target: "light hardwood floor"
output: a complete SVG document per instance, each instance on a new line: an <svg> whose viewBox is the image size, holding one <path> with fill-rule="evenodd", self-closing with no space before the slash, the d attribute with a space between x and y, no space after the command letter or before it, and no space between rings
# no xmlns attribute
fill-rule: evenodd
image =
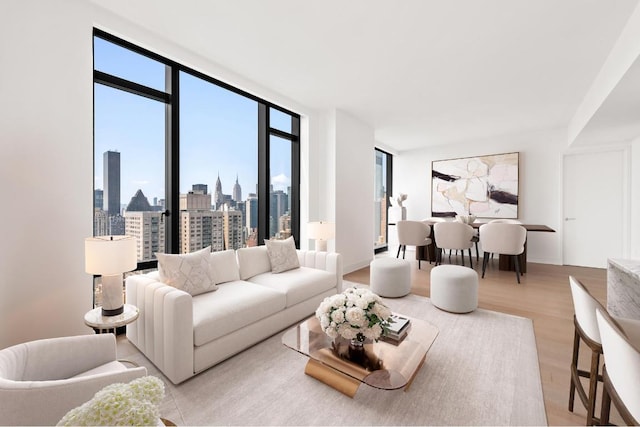
<svg viewBox="0 0 640 427"><path fill-rule="evenodd" d="M484 279L479 279L479 307L490 310L526 317L532 319L536 338L541 377L546 410L549 425L584 425L586 412L577 395L573 413L568 411L568 402L570 378L570 367L574 333L573 320L574 312L568 278L570 274L583 282L591 293L606 307L606 269L601 269L529 263L527 273L521 279L521 285L517 284L514 272L498 271L497 257L488 268ZM407 251L406 256L412 262L412 293L428 297L430 293L430 270L434 267L424 260L419 271L414 252ZM345 280L365 284L369 283L369 267L344 275ZM580 366L588 370L590 350L584 345L581 349ZM612 422L619 424L620 420L612 407ZM395 251L389 251L378 256L395 256ZM474 269L481 274L481 266L476 265L474 256ZM453 257L451 263L459 263ZM600 412L598 403L596 415ZM464 258L468 266L468 257Z"/></svg>

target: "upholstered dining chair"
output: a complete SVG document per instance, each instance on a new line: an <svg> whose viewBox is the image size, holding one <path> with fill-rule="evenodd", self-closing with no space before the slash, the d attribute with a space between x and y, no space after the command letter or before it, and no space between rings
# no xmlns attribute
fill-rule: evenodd
<svg viewBox="0 0 640 427"><path fill-rule="evenodd" d="M607 311L589 292L583 284L573 276L569 276L569 280L574 309L574 339L571 366L570 364L571 377L568 409L573 413L576 390L587 412L586 425L597 425L600 421L595 415L596 394L598 381L602 382L602 376L600 372L600 357L603 353L596 315L596 309ZM578 368L580 342L585 343L591 351L591 362L589 372ZM589 379L588 393L584 390L580 377Z"/></svg>
<svg viewBox="0 0 640 427"><path fill-rule="evenodd" d="M429 237L431 233L431 227L427 224L421 221L401 220L396 223L399 245L396 258L398 258L402 249L403 260L405 257L406 245L419 247L422 246L427 246L432 244L432 239ZM419 258L419 270L421 267L421 261ZM426 251L428 257L429 252ZM428 261L431 262L430 258Z"/></svg>
<svg viewBox="0 0 640 427"><path fill-rule="evenodd" d="M514 257L517 282L520 283L520 265L518 256L524 252L524 247L527 232L525 228L519 224L503 223L488 223L480 226L479 231L480 242L484 253L482 273L482 278L484 278L486 269L490 255L495 253L505 255L510 255Z"/></svg>
<svg viewBox="0 0 640 427"><path fill-rule="evenodd" d="M514 219L506 219L502 218L500 219L496 219L488 221L488 223L498 223L517 224L522 224L522 222L518 220ZM491 254L491 259L493 259L493 254Z"/></svg>
<svg viewBox="0 0 640 427"><path fill-rule="evenodd" d="M452 250L460 250L462 255L462 264L464 267L464 250L468 250L470 263L470 267L473 268L471 249L473 245L474 228L469 225L459 222L451 221L449 222L439 222L434 224L434 237L437 250L437 255L436 264L441 264L442 258L442 251L447 249Z"/></svg>
<svg viewBox="0 0 640 427"><path fill-rule="evenodd" d="M145 376L147 372L145 367L130 368L116 359L116 342L114 334L99 334L54 338L31 341L0 350L0 423L6 425L56 425L68 411L92 399L96 392L110 384L120 382L128 382L136 378Z"/></svg>
<svg viewBox="0 0 640 427"><path fill-rule="evenodd" d="M638 337L639 324L633 320L623 323L624 319L613 319L605 310L597 309L596 316L599 332L601 337L604 357L603 378L603 392L600 421L600 425L609 425L610 406L612 401L626 425L640 425L640 343ZM632 323L634 327L633 334L629 329Z"/></svg>

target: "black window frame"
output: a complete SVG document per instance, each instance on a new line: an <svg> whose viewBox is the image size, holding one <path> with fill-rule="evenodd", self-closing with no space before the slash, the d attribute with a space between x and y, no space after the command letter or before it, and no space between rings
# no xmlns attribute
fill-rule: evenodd
<svg viewBox="0 0 640 427"><path fill-rule="evenodd" d="M292 141L291 156L291 232L299 249L300 215L300 118L299 114L195 70L97 28L93 28L92 41L96 37L164 64L166 68L165 92L113 75L97 70L93 66L93 82L162 102L166 105L165 128L165 249L165 253L179 253L179 241L180 217L179 212L180 192L179 188L180 166L180 114L180 71L250 99L258 103L258 183L258 244L263 245L265 239L269 239L270 171L270 137L275 136ZM291 116L291 133L270 127L269 112L270 107ZM140 261L136 270L143 270L157 267L157 260Z"/></svg>
<svg viewBox="0 0 640 427"><path fill-rule="evenodd" d="M385 183L386 189L386 207L387 213L386 217L388 218L388 212L390 205L390 200L393 193L393 179L392 175L393 171L393 155L390 153L375 146L374 153L379 152L386 156L386 167L385 171L386 175L386 179ZM388 251L389 241L389 226L388 219L385 225L386 241L385 245L381 245L374 248L374 254L376 254Z"/></svg>

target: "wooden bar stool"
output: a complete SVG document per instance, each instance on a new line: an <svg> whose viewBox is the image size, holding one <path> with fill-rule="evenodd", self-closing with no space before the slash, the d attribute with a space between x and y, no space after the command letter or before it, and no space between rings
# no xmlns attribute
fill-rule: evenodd
<svg viewBox="0 0 640 427"><path fill-rule="evenodd" d="M602 382L603 378L600 372L600 358L603 353L599 330L596 318L596 309L607 311L588 291L580 281L571 276L569 277L574 307L574 327L575 325L573 352L571 367L571 378L568 410L573 412L576 391L587 411L586 425L596 425L600 423L599 419L595 417L595 405L598 380ZM579 350L581 340L591 349L591 359L590 370L586 371L578 368ZM580 380L581 377L589 379L589 389L587 394Z"/></svg>

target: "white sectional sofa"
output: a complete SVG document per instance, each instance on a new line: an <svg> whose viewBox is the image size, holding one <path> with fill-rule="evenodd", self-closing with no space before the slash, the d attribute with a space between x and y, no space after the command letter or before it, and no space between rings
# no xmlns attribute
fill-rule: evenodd
<svg viewBox="0 0 640 427"><path fill-rule="evenodd" d="M139 319L127 327L127 337L141 352L175 384L179 383L282 330L300 320L312 315L323 299L342 290L342 259L340 254L300 250L296 251L300 267L279 273L272 272L271 262L265 246L210 253L210 260L216 279L217 290L194 295L161 282L159 271L128 277L126 281L126 297L128 303L136 305L140 311Z"/></svg>

